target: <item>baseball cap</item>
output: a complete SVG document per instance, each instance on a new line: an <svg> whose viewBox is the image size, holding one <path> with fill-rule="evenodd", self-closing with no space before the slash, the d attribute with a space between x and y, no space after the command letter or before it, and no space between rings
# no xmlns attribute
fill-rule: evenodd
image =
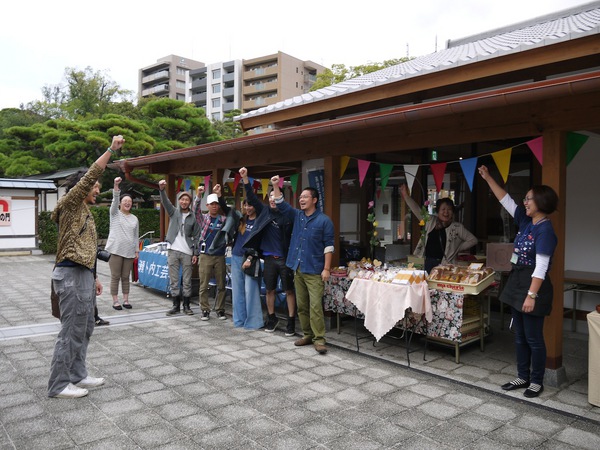
<svg viewBox="0 0 600 450"><path fill-rule="evenodd" d="M219 201L218 195L213 193L214 194L209 194L206 201L207 204L216 203L214 202L218 203Z"/></svg>

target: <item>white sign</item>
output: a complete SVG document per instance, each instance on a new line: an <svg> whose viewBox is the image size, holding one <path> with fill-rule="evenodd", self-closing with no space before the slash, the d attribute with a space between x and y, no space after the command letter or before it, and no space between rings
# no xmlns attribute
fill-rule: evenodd
<svg viewBox="0 0 600 450"><path fill-rule="evenodd" d="M12 202L10 197L0 197L0 226L11 226L11 204Z"/></svg>

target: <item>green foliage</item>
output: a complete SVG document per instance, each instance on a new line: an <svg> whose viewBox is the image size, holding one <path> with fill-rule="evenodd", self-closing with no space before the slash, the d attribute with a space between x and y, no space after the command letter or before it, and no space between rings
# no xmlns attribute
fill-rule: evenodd
<svg viewBox="0 0 600 450"><path fill-rule="evenodd" d="M51 220L51 212L40 212L38 219L39 229L40 249L46 254L55 254L57 250L58 232L57 224ZM153 209L135 209L131 212L138 217L140 228L140 236L149 231L154 231L154 237L159 239L160 233L160 214L159 210ZM91 211L95 221L99 241L107 239L110 229L110 224L109 207L92 207Z"/></svg>
<svg viewBox="0 0 600 450"><path fill-rule="evenodd" d="M51 211L44 211L39 214L38 219L39 248L46 254L55 254L57 250L58 231L56 223L51 218Z"/></svg>
<svg viewBox="0 0 600 450"><path fill-rule="evenodd" d="M214 129L218 132L222 139L231 139L246 135L241 128L240 122L232 120L237 116L241 114L241 112L239 109L235 109L224 115L224 119L221 121L213 121L212 126L213 124Z"/></svg>

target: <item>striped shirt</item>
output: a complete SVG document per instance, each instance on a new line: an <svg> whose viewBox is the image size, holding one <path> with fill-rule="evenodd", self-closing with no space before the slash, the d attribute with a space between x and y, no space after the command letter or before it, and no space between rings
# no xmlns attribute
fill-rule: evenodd
<svg viewBox="0 0 600 450"><path fill-rule="evenodd" d="M139 243L139 222L137 217L132 214L125 214L119 210L120 196L120 190L114 190L110 211L110 231L105 249L111 253L126 258L135 258Z"/></svg>

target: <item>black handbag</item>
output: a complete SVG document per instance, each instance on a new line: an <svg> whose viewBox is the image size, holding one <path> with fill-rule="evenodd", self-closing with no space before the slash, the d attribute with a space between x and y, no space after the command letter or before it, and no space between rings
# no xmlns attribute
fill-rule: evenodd
<svg viewBox="0 0 600 450"><path fill-rule="evenodd" d="M248 249L245 253L246 260L250 259L250 267L243 269L244 273L252 277L257 278L262 277L262 267L259 253L253 249Z"/></svg>

